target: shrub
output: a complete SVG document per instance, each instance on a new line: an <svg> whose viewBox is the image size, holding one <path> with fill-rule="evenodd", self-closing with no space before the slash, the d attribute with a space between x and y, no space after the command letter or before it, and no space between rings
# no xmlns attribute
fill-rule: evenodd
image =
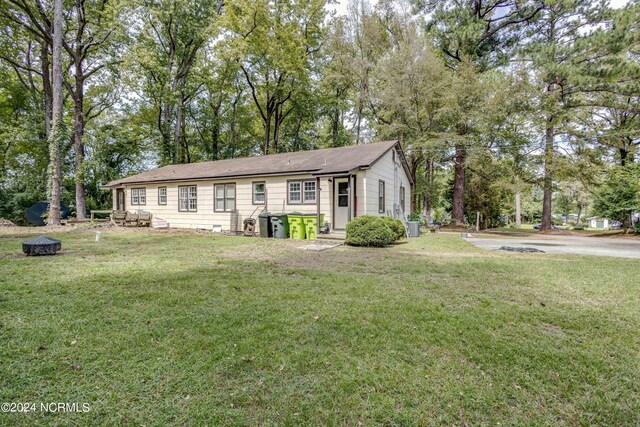
<svg viewBox="0 0 640 427"><path fill-rule="evenodd" d="M573 227L573 230L580 231L585 230L585 227L583 226L579 226L577 225Z"/></svg>
<svg viewBox="0 0 640 427"><path fill-rule="evenodd" d="M363 246L382 247L391 244L395 239L395 234L382 218L373 216L366 215L354 219L346 224L346 243L355 246Z"/></svg>
<svg viewBox="0 0 640 427"><path fill-rule="evenodd" d="M633 227L636 233L640 233L640 220L638 220L634 223L634 227Z"/></svg>
<svg viewBox="0 0 640 427"><path fill-rule="evenodd" d="M389 217L380 217L385 223L393 232L396 240L403 238L406 234L405 228L403 224L400 220Z"/></svg>
<svg viewBox="0 0 640 427"><path fill-rule="evenodd" d="M422 221L422 217L420 213L418 212L412 212L408 217L408 221Z"/></svg>

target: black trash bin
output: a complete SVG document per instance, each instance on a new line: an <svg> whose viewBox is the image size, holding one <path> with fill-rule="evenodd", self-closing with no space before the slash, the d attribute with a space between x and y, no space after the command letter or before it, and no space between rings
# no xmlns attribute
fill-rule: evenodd
<svg viewBox="0 0 640 427"><path fill-rule="evenodd" d="M273 237L277 239L284 239L288 238L289 234L287 214L272 214L270 219L273 233Z"/></svg>
<svg viewBox="0 0 640 427"><path fill-rule="evenodd" d="M259 229L259 233L260 237L269 238L273 237L273 232L270 220L271 216L270 212L263 212L258 217Z"/></svg>

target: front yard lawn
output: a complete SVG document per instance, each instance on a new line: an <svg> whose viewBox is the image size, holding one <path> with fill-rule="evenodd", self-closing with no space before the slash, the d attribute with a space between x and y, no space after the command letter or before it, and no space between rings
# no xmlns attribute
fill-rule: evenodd
<svg viewBox="0 0 640 427"><path fill-rule="evenodd" d="M26 236L0 235L0 402L87 402L91 409L85 413L0 413L0 425L331 425L639 425L640 419L640 264L638 260L554 255L495 253L475 248L453 234L438 233L383 249L341 247L321 252L299 250L300 242L143 230L105 231L99 244L90 230L50 234L63 241L63 251L54 257L24 257L19 246Z"/></svg>

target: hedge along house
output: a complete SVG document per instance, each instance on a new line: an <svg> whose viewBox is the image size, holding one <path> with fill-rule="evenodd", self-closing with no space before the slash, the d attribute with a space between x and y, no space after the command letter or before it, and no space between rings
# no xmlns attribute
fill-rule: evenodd
<svg viewBox="0 0 640 427"><path fill-rule="evenodd" d="M324 222L330 222L332 230L342 230L352 218L363 215L392 216L398 217L408 212L411 183L408 166L400 144L395 141L368 144L186 164L169 165L111 182L103 187L113 191L113 210L144 210L152 213L155 219L167 222L171 228L220 228L224 231L241 231L243 220L262 211L290 213L294 212L324 214Z"/></svg>

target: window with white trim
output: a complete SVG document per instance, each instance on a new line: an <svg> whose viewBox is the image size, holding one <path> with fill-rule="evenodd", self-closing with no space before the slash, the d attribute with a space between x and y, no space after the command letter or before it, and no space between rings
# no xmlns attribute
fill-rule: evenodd
<svg viewBox="0 0 640 427"><path fill-rule="evenodd" d="M214 184L214 211L219 212L231 212L235 211L236 207L236 188L234 183L227 184Z"/></svg>
<svg viewBox="0 0 640 427"><path fill-rule="evenodd" d="M131 191L131 204L134 205L145 205L146 203L146 188L132 188Z"/></svg>
<svg viewBox="0 0 640 427"><path fill-rule="evenodd" d="M179 194L178 203L178 211L193 212L197 211L197 186L193 185L194 186L179 186L178 189Z"/></svg>
<svg viewBox="0 0 640 427"><path fill-rule="evenodd" d="M253 188L253 205L261 205L265 204L266 196L266 182L253 182L252 186Z"/></svg>
<svg viewBox="0 0 640 427"><path fill-rule="evenodd" d="M384 213L385 211L385 183L382 179L379 182L379 213Z"/></svg>
<svg viewBox="0 0 640 427"><path fill-rule="evenodd" d="M298 181L288 181L288 204L309 204L316 203L317 192L316 181L314 180L302 180Z"/></svg>
<svg viewBox="0 0 640 427"><path fill-rule="evenodd" d="M166 205L167 203L167 187L158 187L158 205Z"/></svg>
<svg viewBox="0 0 640 427"><path fill-rule="evenodd" d="M305 203L315 203L316 201L316 181L304 181L303 184L304 188L303 201Z"/></svg>
<svg viewBox="0 0 640 427"><path fill-rule="evenodd" d="M402 186L400 188L400 206L403 213L405 212L405 188L406 187Z"/></svg>

